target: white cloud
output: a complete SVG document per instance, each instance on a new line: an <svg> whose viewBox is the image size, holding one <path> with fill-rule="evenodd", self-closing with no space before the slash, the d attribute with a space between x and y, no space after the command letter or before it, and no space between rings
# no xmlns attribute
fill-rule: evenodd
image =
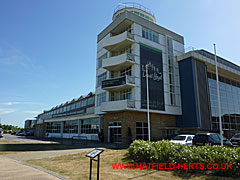
<svg viewBox="0 0 240 180"><path fill-rule="evenodd" d="M29 105L33 104L31 105L35 104L39 104L41 103L33 102L2 102L4 103L0 103L0 104L10 106L10 105L23 104L31 104Z"/></svg>
<svg viewBox="0 0 240 180"><path fill-rule="evenodd" d="M38 72L42 68L43 67L38 64L37 65L35 60L31 58L18 48L15 47L7 42L0 40L0 72L9 73L23 72L29 74L30 72L30 74Z"/></svg>
<svg viewBox="0 0 240 180"><path fill-rule="evenodd" d="M23 52L6 42L2 40L0 42L0 49L1 47L0 54L0 65L14 65L21 66L25 68L31 67L32 65L31 59L24 54Z"/></svg>
<svg viewBox="0 0 240 180"><path fill-rule="evenodd" d="M9 114L15 112L15 110L11 109L0 109L0 115L7 114Z"/></svg>
<svg viewBox="0 0 240 180"><path fill-rule="evenodd" d="M12 105L19 104L19 102L3 102L5 103L0 103L0 104L5 105Z"/></svg>
<svg viewBox="0 0 240 180"><path fill-rule="evenodd" d="M40 111L33 111L29 110L31 111L24 111L25 113L36 114L40 114L42 112Z"/></svg>

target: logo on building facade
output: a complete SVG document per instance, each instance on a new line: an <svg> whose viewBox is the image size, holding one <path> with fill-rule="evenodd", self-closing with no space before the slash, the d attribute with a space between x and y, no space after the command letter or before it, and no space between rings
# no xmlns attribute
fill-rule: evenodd
<svg viewBox="0 0 240 180"><path fill-rule="evenodd" d="M146 76L146 65L148 65L148 78L153 80L154 81L162 81L163 79L162 73L158 67L156 67L149 59L149 62L145 65L141 65L142 77L143 78L147 77Z"/></svg>
<svg viewBox="0 0 240 180"><path fill-rule="evenodd" d="M140 68L141 78L141 108L146 109L147 107L147 97L146 92L147 94L146 79L146 66L148 63L148 67L149 95L149 105L150 109L157 110L165 110L164 96L163 77L163 72L162 55L162 51L148 46L141 43L140 48L140 64L141 70Z"/></svg>

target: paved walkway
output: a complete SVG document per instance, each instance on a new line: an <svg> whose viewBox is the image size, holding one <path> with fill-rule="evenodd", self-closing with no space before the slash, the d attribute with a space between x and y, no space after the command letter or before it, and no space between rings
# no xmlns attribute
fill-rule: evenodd
<svg viewBox="0 0 240 180"><path fill-rule="evenodd" d="M0 157L0 179L3 180L13 180L17 179L24 180L57 180L62 179L64 180L68 179L64 177L40 168L36 168L36 167L25 164L19 161L17 161L2 157Z"/></svg>
<svg viewBox="0 0 240 180"><path fill-rule="evenodd" d="M86 152L86 153L90 151L95 148L82 148L82 149L60 150L42 151L38 151L22 152L11 154L0 155L0 179L3 180L13 180L17 179L26 180L55 180L60 179L67 180L67 178L47 170L39 167L28 164L22 161L24 161L34 159L38 159L47 158L65 155L78 153L82 152Z"/></svg>
<svg viewBox="0 0 240 180"><path fill-rule="evenodd" d="M116 148L116 144L111 144L91 142L87 142L86 145L83 145L77 149L52 150L38 151L31 151L19 152L8 154L6 154L0 155L0 180L13 180L17 179L24 180L51 180L60 179L67 180L67 178L37 166L31 165L24 162L25 161L33 159L38 159L54 157L59 156L72 154L84 152L89 152L95 148L99 147L102 148ZM60 143L69 144L71 144L71 139L69 140L65 140ZM23 139L19 138L16 140L27 141L29 140L27 138ZM45 141L47 143L57 143L53 141ZM30 142L31 144L34 140L38 141L36 138L32 138L32 142ZM13 137L9 136L9 138L15 138ZM10 140L15 141L15 139Z"/></svg>

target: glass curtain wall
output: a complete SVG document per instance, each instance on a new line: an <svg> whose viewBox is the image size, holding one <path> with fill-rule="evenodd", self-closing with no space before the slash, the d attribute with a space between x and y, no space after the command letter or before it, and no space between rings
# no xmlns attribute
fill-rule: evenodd
<svg viewBox="0 0 240 180"><path fill-rule="evenodd" d="M228 134L224 134L229 137L233 135L238 131L240 131L240 82L233 81L229 79L220 76L219 78L220 82L219 83L220 97L221 107L222 123L223 131ZM219 114L218 109L217 88L216 75L211 73L208 73L208 81L210 97L212 118L212 129L215 130L219 130L219 117L218 119Z"/></svg>

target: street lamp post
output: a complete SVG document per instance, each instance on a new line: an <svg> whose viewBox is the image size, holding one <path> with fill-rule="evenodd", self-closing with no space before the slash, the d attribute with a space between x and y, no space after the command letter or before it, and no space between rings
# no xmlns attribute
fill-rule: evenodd
<svg viewBox="0 0 240 180"><path fill-rule="evenodd" d="M147 109L148 123L148 139L150 142L150 121L149 106L149 90L148 75L148 68L149 64L146 64L146 79L147 93Z"/></svg>
<svg viewBox="0 0 240 180"><path fill-rule="evenodd" d="M221 146L223 146L223 139L222 126L221 111L220 96L219 87L219 83L218 70L218 66L216 52L216 45L214 42L215 61L216 71L217 90L218 102L219 118L219 124L220 134L221 142Z"/></svg>

